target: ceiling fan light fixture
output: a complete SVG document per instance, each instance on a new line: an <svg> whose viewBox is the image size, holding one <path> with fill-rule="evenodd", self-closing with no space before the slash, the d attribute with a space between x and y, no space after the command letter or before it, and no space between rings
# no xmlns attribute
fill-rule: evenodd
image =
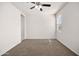
<svg viewBox="0 0 79 59"><path fill-rule="evenodd" d="M42 6L47 7L51 7L51 4L41 4L41 2L30 2L36 5L30 8L31 9L35 8L41 11L43 11Z"/></svg>
<svg viewBox="0 0 79 59"><path fill-rule="evenodd" d="M41 7L42 9L42 6L40 4L39 6L35 6L36 9L40 10Z"/></svg>
<svg viewBox="0 0 79 59"><path fill-rule="evenodd" d="M40 6L39 4L39 8L42 8L41 4Z"/></svg>
<svg viewBox="0 0 79 59"><path fill-rule="evenodd" d="M35 8L38 8L38 6L35 6Z"/></svg>

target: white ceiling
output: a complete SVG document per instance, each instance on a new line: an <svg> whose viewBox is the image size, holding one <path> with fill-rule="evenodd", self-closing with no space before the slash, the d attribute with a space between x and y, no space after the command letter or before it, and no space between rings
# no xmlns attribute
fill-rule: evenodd
<svg viewBox="0 0 79 59"><path fill-rule="evenodd" d="M51 4L51 7L43 7L42 6L43 10L42 12L41 11L36 9L37 8L31 9L30 8L35 5L29 2L12 2L13 6L14 5L19 9L25 13L28 13L26 12L31 13L40 12L43 13L54 14L67 2L40 2L43 4L47 3L45 4Z"/></svg>

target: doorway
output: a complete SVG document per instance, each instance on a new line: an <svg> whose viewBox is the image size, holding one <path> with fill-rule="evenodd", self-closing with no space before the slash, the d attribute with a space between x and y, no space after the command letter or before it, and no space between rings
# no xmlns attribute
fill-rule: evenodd
<svg viewBox="0 0 79 59"><path fill-rule="evenodd" d="M24 30L25 28L24 29L25 25L24 27L25 23L25 19L24 15L21 14L21 41L25 40L24 39Z"/></svg>

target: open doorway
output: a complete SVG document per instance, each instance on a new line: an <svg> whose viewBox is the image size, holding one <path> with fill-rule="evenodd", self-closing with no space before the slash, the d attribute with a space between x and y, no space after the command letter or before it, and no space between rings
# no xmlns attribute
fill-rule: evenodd
<svg viewBox="0 0 79 59"><path fill-rule="evenodd" d="M25 40L24 39L24 29L25 25L24 27L25 22L25 18L24 15L21 14L21 41Z"/></svg>

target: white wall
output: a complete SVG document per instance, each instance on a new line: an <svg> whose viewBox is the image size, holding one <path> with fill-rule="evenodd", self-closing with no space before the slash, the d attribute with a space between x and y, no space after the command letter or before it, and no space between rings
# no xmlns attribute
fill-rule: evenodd
<svg viewBox="0 0 79 59"><path fill-rule="evenodd" d="M11 3L2 3L1 1L0 6L0 55L4 54L5 52L12 48L16 45L21 42L21 25L20 20L21 22L20 17L20 11L15 8Z"/></svg>
<svg viewBox="0 0 79 59"><path fill-rule="evenodd" d="M62 15L63 19L62 28L61 27L61 32L57 31L57 39L61 42L66 46L77 54L79 55L79 3L75 2L73 3L69 3L60 11L56 14L56 16L61 15Z"/></svg>
<svg viewBox="0 0 79 59"><path fill-rule="evenodd" d="M29 12L26 16L26 30L25 28L26 32L25 39L51 39L55 38L55 19L54 15L49 14L45 14L37 10L37 11L30 13Z"/></svg>

